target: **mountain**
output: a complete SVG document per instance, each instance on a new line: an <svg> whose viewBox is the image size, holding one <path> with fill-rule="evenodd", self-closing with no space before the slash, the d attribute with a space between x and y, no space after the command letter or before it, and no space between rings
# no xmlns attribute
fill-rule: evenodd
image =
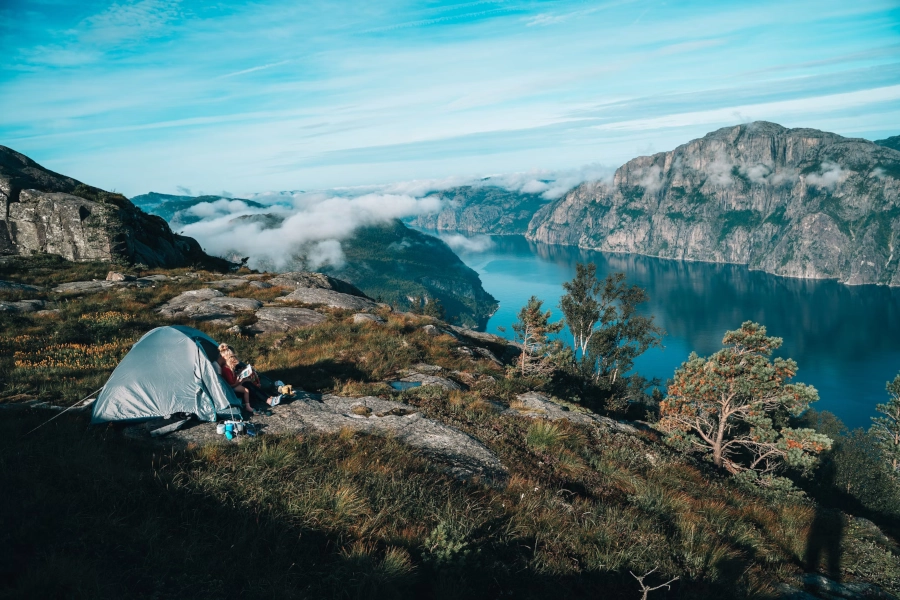
<svg viewBox="0 0 900 600"><path fill-rule="evenodd" d="M900 151L900 135L890 137L880 140L876 140L874 143L878 145Z"/></svg>
<svg viewBox="0 0 900 600"><path fill-rule="evenodd" d="M507 190L500 186L462 186L433 193L442 200L443 208L439 213L424 215L408 220L408 224L425 229L455 231L470 233L497 234L524 234L534 214L550 202L539 193L527 193Z"/></svg>
<svg viewBox="0 0 900 600"><path fill-rule="evenodd" d="M122 195L108 192L46 169L27 157L5 146L0 146L0 201L4 210L0 217L0 255L27 255L39 253L57 254L71 261L124 261L168 268L195 265L214 270L228 269L231 265L228 261L208 256L194 239L174 234L164 219L144 212Z"/></svg>
<svg viewBox="0 0 900 600"><path fill-rule="evenodd" d="M201 203L209 203L222 200L229 201L240 201L253 208L262 208L266 206L251 200L212 195L195 196L184 196L164 194L153 192L132 197L131 201L145 211L157 215L170 222L176 220L180 225L185 225L200 221L203 217L184 213L189 209Z"/></svg>
<svg viewBox="0 0 900 600"><path fill-rule="evenodd" d="M667 258L745 264L750 268L784 276L806 278L832 278L848 284L900 284L900 152L880 144L812 129L788 129L774 123L757 122L718 130L669 151L633 159L618 169L612 182L586 182L538 211L529 224L527 238L545 243L574 245L603 251L636 253Z"/></svg>
<svg viewBox="0 0 900 600"><path fill-rule="evenodd" d="M416 308L415 301L422 298L439 300L446 310L447 318L468 326L483 327L498 305L496 300L484 290L478 274L466 265L443 241L407 227L399 219L386 224L369 226L358 229L351 238L341 241L341 247L346 260L341 267L321 266L317 270L340 278L355 285L367 295L403 310ZM234 217L233 223L257 223L264 229L273 229L280 226L285 217L275 214L266 213ZM305 257L299 257L298 269L305 267Z"/></svg>
<svg viewBox="0 0 900 600"><path fill-rule="evenodd" d="M321 270L354 284L369 296L407 310L413 307L413 298L438 299L446 310L448 320L456 320L461 324L483 328L488 318L498 307L497 301L483 289L479 276L470 268L441 240L408 228L399 219L391 223L361 228L349 239L341 242L347 263L338 269L323 266Z"/></svg>

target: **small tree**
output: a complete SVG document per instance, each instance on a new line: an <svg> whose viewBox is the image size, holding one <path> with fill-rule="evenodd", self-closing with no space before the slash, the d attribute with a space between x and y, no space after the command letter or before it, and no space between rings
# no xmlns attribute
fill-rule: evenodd
<svg viewBox="0 0 900 600"><path fill-rule="evenodd" d="M815 464L817 455L831 447L831 438L810 429L782 427L777 423L789 415L798 416L819 398L816 390L808 385L786 383L798 372L795 360L779 358L769 360L773 352L781 346L782 338L766 336L766 328L748 320L739 330L726 332L722 342L725 347L708 358L703 358L694 353L677 369L667 397L661 402L659 428L668 433L673 440L695 450L711 454L714 463L733 473L748 470L763 473L773 471L785 463L807 470Z"/></svg>
<svg viewBox="0 0 900 600"><path fill-rule="evenodd" d="M887 403L877 405L876 410L885 416L879 417L872 417L873 423L869 432L875 437L879 449L890 466L892 474L896 475L900 469L900 374L898 374L893 381L887 383L886 388L890 398Z"/></svg>
<svg viewBox="0 0 900 600"><path fill-rule="evenodd" d="M422 314L441 320L446 320L446 311L440 300L435 298L429 299L426 298L424 306L422 310Z"/></svg>
<svg viewBox="0 0 900 600"><path fill-rule="evenodd" d="M512 325L516 340L522 344L522 352L519 359L519 369L523 376L530 373L539 374L544 374L552 369L552 357L560 350L561 344L550 340L549 335L561 332L563 325L562 321L555 323L550 323L551 311L542 312L543 301L532 295L526 305L520 311L518 315L518 321Z"/></svg>
<svg viewBox="0 0 900 600"><path fill-rule="evenodd" d="M565 319L565 323L573 336L573 347L576 357L581 356L583 360L587 355L589 342L594 333L594 328L600 318L600 305L597 298L603 288L596 277L596 265L592 263L586 265L579 263L576 267L576 276L572 281L563 283L563 287L566 293L560 300L560 307Z"/></svg>

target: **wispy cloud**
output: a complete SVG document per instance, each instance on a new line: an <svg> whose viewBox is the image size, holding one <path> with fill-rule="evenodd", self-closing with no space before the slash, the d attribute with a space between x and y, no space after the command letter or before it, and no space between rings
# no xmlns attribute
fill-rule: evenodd
<svg viewBox="0 0 900 600"><path fill-rule="evenodd" d="M570 169L587 163L620 164L645 148L668 149L719 126L754 118L835 130L841 134L885 137L896 132L900 108L891 89L900 84L900 51L896 39L896 3L889 0L801 0L789 3L767 0L753 6L735 1L699 6L638 0L586 5L575 0L410 3L405 0L327 2L205 3L194 0L87 1L78 3L4 5L0 22L5 61L0 61L0 141L92 184L136 194L152 189L174 191L177 185L206 190L229 189L241 196L262 189L303 189L443 178L462 173L499 173Z"/></svg>

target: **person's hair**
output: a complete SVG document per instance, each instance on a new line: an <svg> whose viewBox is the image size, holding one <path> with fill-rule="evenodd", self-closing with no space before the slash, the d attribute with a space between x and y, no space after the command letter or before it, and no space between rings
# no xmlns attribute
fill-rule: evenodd
<svg viewBox="0 0 900 600"><path fill-rule="evenodd" d="M222 355L225 356L226 364L230 369L234 369L240 362L233 352L228 352L230 353Z"/></svg>

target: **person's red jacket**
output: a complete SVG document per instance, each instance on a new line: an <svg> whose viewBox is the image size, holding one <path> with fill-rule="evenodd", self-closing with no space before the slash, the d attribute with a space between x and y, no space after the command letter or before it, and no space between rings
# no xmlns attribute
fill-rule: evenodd
<svg viewBox="0 0 900 600"><path fill-rule="evenodd" d="M233 370L227 366L222 366L222 375L228 385L234 387L237 383L236 376Z"/></svg>

